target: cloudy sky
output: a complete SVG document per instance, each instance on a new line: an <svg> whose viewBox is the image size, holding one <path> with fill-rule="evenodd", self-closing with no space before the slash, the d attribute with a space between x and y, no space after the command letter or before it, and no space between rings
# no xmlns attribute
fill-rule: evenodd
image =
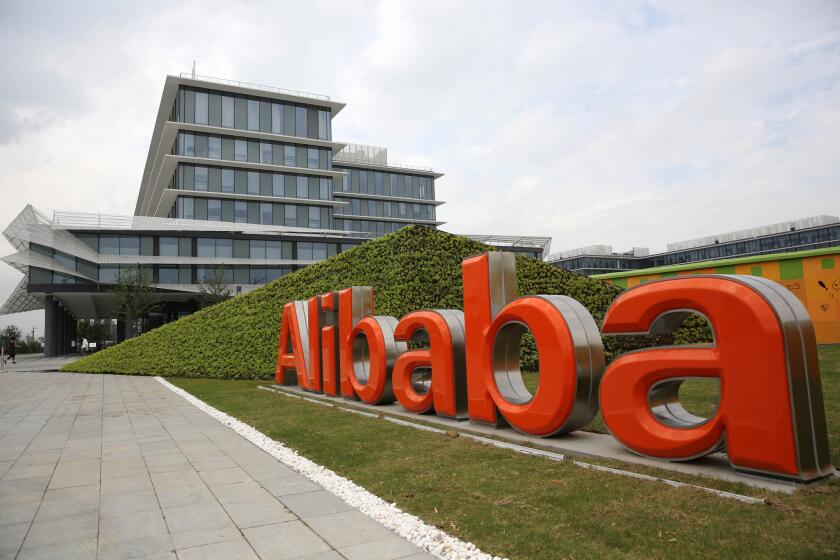
<svg viewBox="0 0 840 560"><path fill-rule="evenodd" d="M56 209L132 214L165 75L188 71L195 59L198 73L326 94L349 104L332 123L336 140L388 146L391 162L430 166L447 174L436 185L445 229L455 232L552 236L553 251L603 243L622 251L638 245L661 251L667 242L819 214L840 215L840 2L733 2L522 2L471 1L295 2L50 2L1 0L0 5L0 47L3 53L0 95L0 226L5 227L28 202L50 215ZM0 263L0 299L6 299L21 275ZM41 313L0 317L0 325L42 326ZM3 238L0 253L13 252Z"/></svg>

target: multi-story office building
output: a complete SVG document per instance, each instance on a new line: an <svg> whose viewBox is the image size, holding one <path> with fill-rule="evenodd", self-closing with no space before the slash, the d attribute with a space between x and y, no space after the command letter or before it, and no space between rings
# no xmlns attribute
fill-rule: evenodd
<svg viewBox="0 0 840 560"><path fill-rule="evenodd" d="M219 271L237 293L247 290L406 225L440 226L436 213L435 180L443 175L430 169L390 164L385 149L339 143L332 139L332 120L346 105L324 96L184 74L166 78L133 217L55 211L52 219L28 205L3 233L18 252L2 259L25 274L19 285L0 310L0 315L45 308L46 352L49 356L69 351L76 319L112 318L112 287L124 271L142 268L160 295L162 307L150 320L152 326L195 311L200 284ZM544 238L511 238L479 236L483 240L540 258L551 240ZM125 325L118 326L120 339L126 335Z"/></svg>
<svg viewBox="0 0 840 560"><path fill-rule="evenodd" d="M653 254L646 248L637 247L627 252L615 253L610 245L597 245L551 254L546 259L555 266L589 276L606 273L619 272L737 257L742 257L840 246L840 217L823 215L790 221L668 244L666 252Z"/></svg>

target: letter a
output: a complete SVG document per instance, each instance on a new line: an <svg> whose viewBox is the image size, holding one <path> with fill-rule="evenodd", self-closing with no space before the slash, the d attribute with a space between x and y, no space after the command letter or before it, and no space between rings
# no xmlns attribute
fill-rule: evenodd
<svg viewBox="0 0 840 560"><path fill-rule="evenodd" d="M622 355L612 362L603 377L600 399L604 421L614 437L638 454L673 460L685 460L711 453L725 446L732 466L738 470L808 481L832 473L814 332L806 310L793 294L775 282L751 276L704 275L649 282L624 292L612 304L604 319L603 332L612 334L661 333L680 325L687 310L705 315L714 333L714 344L706 347L682 346L649 349ZM709 420L691 415L679 404L678 387L686 377L705 377L720 380L720 405Z"/></svg>

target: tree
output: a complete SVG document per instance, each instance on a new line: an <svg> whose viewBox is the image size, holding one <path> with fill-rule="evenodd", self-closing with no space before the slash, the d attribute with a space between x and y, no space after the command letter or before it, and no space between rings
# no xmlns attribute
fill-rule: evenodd
<svg viewBox="0 0 840 560"><path fill-rule="evenodd" d="M221 267L216 267L202 279L199 285L199 298L201 307L212 305L228 299L232 296L232 289L225 276L225 270Z"/></svg>
<svg viewBox="0 0 840 560"><path fill-rule="evenodd" d="M15 338L20 344L22 337L22 333L19 327L15 325L8 325L0 331L0 342L5 346L11 338Z"/></svg>
<svg viewBox="0 0 840 560"><path fill-rule="evenodd" d="M137 323L147 318L148 314L160 307L160 298L151 283L151 275L149 270L141 267L122 269L112 289L113 299L112 310L116 317L125 321L130 330L126 337L132 336L139 330Z"/></svg>

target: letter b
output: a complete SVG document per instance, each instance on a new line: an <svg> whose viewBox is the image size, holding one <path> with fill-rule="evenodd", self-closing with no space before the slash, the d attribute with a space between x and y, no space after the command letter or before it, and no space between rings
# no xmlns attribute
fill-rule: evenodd
<svg viewBox="0 0 840 560"><path fill-rule="evenodd" d="M600 336L594 319L580 303L566 296L545 295L516 298L517 286L514 255L510 253L491 252L463 261L464 305L466 338L469 418L475 422L498 425L497 409L508 423L522 432L542 436L571 432L588 424L598 411L597 393L600 377L604 368L604 355ZM536 393L532 396L522 381L519 362L520 336L529 328L535 339L539 359L540 379Z"/></svg>

